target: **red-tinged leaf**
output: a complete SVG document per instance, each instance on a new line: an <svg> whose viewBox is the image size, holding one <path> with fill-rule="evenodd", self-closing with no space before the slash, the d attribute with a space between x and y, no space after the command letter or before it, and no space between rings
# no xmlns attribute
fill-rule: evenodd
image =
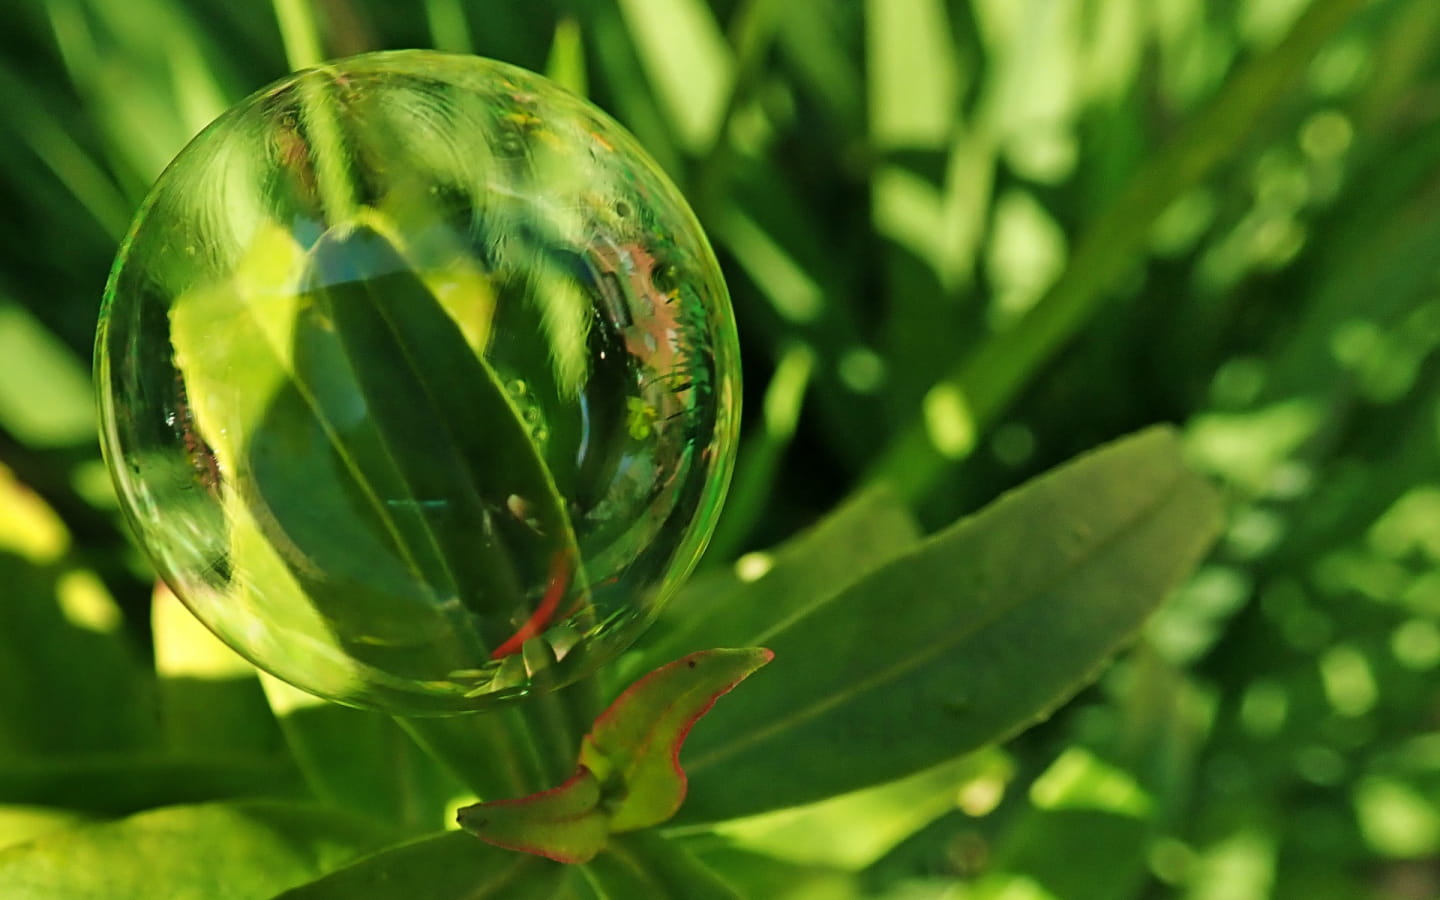
<svg viewBox="0 0 1440 900"><path fill-rule="evenodd" d="M457 819L461 827L486 842L499 847L530 853L564 863L581 863L589 861L605 847L609 831L606 816L600 807L600 783L588 769L581 765L575 775L558 787L522 798L481 803L460 809Z"/></svg>
<svg viewBox="0 0 1440 900"><path fill-rule="evenodd" d="M679 763L679 751L695 722L724 694L774 657L767 649L699 651L649 673L623 692L599 718L581 744L578 772L559 787L522 798L479 803L458 811L459 826L488 843L566 863L586 863L606 848L610 833L637 830L669 820L681 806L687 790L686 776Z"/></svg>
<svg viewBox="0 0 1440 900"><path fill-rule="evenodd" d="M711 650L694 653L649 673L633 684L600 716L582 743L580 763L600 780L605 795L611 832L625 832L658 824L671 818L683 803L688 782L679 761L680 748L695 723L724 694L773 658L773 653L765 648Z"/></svg>

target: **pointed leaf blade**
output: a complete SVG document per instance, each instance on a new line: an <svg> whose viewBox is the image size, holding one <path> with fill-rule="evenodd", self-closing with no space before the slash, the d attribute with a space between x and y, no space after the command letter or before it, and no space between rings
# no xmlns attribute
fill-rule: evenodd
<svg viewBox="0 0 1440 900"><path fill-rule="evenodd" d="M710 710L718 698L775 657L767 648L703 650L657 669L633 684L600 716L581 747L581 763L597 773L608 787L618 785L620 800L611 810L610 829L619 832L656 825L671 818L682 804L687 791L687 778L679 762L680 750L696 721Z"/></svg>
<svg viewBox="0 0 1440 900"><path fill-rule="evenodd" d="M1037 479L850 586L834 600L791 622L767 641L782 662L780 671L742 704L722 706L692 739L688 767L695 784L679 821L712 822L810 802L908 775L974 748L1006 738L1046 716L1088 682L1203 555L1221 529L1220 502L1213 488L1185 467L1174 431L1162 427L1125 439Z"/></svg>

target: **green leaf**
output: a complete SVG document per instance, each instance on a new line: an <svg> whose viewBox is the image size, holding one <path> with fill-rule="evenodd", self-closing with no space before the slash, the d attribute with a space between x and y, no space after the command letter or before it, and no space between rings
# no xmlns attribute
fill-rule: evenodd
<svg viewBox="0 0 1440 900"><path fill-rule="evenodd" d="M606 851L584 866L583 871L592 888L605 900L625 900L642 897L648 900L738 900L742 896L717 873L678 844L653 831L642 831L613 837Z"/></svg>
<svg viewBox="0 0 1440 900"><path fill-rule="evenodd" d="M727 843L711 841L701 846L693 846L687 841L697 859L723 876L742 896L770 900L858 900L862 897L875 898L871 892L862 892L860 876L852 872L782 860L758 851L732 846Z"/></svg>
<svg viewBox="0 0 1440 900"><path fill-rule="evenodd" d="M513 703L481 714L440 717L414 717L398 719L400 725L427 753L439 760L480 798L494 799L526 795L561 782L575 772L576 747L600 708L594 679L585 679L558 690L549 682L550 669L536 668L532 677L532 691L521 703Z"/></svg>
<svg viewBox="0 0 1440 900"><path fill-rule="evenodd" d="M600 807L600 781L583 765L570 779L555 788L521 798L495 801L469 806L459 811L458 822L462 828L491 845L544 857L561 863L578 863L590 860L605 847L608 837L607 817Z"/></svg>
<svg viewBox="0 0 1440 900"><path fill-rule="evenodd" d="M745 704L722 705L693 736L688 766L694 784L680 822L716 821L804 803L907 775L1015 733L1049 714L1089 680L1198 560L1220 530L1220 502L1211 487L1184 467L1176 438L1169 428L1155 428L1087 455L1021 488L852 585L828 603L809 609L768 636L779 661L763 690L752 691Z"/></svg>
<svg viewBox="0 0 1440 900"><path fill-rule="evenodd" d="M873 864L900 843L945 814L957 810L957 795L971 785L999 795L1013 766L1006 754L993 748L954 759L895 782L842 795L813 804L713 825L694 839L702 848L722 839L735 849L750 849L773 858L830 870L859 871Z"/></svg>
<svg viewBox="0 0 1440 900"><path fill-rule="evenodd" d="M194 803L241 796L298 794L302 783L289 759L249 756L189 757L153 754L88 755L0 760L0 803L35 804L108 814L126 814L157 806L182 803Z"/></svg>
<svg viewBox="0 0 1440 900"><path fill-rule="evenodd" d="M403 254L378 230L390 227L382 215L367 210L360 225L324 236L308 254L275 229L261 229L231 283L185 295L171 312L172 332L195 423L223 469L255 489L226 497L233 555L266 582L265 597L247 596L239 606L264 606L290 630L392 673L433 679L436 672L473 668L475 659L517 653L546 604L529 595L528 586L562 580L569 595L582 596L586 586L564 504L518 413L498 379ZM275 545L303 547L306 566L290 565ZM326 692L343 697L351 675L339 670ZM521 497L526 518L492 513L512 508ZM436 602L435 591L462 598L459 606ZM336 497L351 500L345 515L333 514ZM330 498L332 506L316 506L315 496ZM264 289L266 302L251 302Z"/></svg>
<svg viewBox="0 0 1440 900"><path fill-rule="evenodd" d="M72 351L23 308L0 297L0 427L25 444L34 447L70 446L93 443L96 424L93 394L85 367Z"/></svg>
<svg viewBox="0 0 1440 900"><path fill-rule="evenodd" d="M584 46L580 26L575 19L566 17L557 22L545 70L547 77L581 97L587 96L588 91Z"/></svg>
<svg viewBox="0 0 1440 900"><path fill-rule="evenodd" d="M550 900L571 895L562 892L569 869L539 857L505 852L480 844L467 834L452 831L387 849L335 871L314 882L283 893L276 900L455 900Z"/></svg>
<svg viewBox="0 0 1440 900"><path fill-rule="evenodd" d="M612 684L626 672L649 671L663 662L712 646L764 646L769 635L833 598L841 589L916 545L920 530L906 507L884 488L860 493L814 527L793 538L773 551L751 556L745 564L766 567L758 578L727 571L701 575L687 584L667 606L640 650L622 665L605 672Z"/></svg>
<svg viewBox="0 0 1440 900"><path fill-rule="evenodd" d="M280 735L252 666L201 624L162 581L158 583L151 599L151 622L162 726L167 746L174 752L199 755L252 753L275 756L281 749Z"/></svg>
<svg viewBox="0 0 1440 900"><path fill-rule="evenodd" d="M936 0L872 0L866 4L866 43L869 78L872 137L880 147L944 146L955 128L961 93L961 68L943 2Z"/></svg>
<svg viewBox="0 0 1440 900"><path fill-rule="evenodd" d="M451 772L481 798L513 797L537 790L566 776L573 765L573 749L563 772L549 773L527 738L523 719L516 707L512 706L474 715L396 719L397 724L431 756L443 762ZM537 698L527 697L525 703Z"/></svg>
<svg viewBox="0 0 1440 900"><path fill-rule="evenodd" d="M735 75L735 57L709 6L700 0L617 0L649 79L683 145L693 151L705 150L715 142Z"/></svg>
<svg viewBox="0 0 1440 900"><path fill-rule="evenodd" d="M380 846L393 837L389 831L325 810L273 802L246 803L168 808L140 814L120 821L78 828L0 852L0 892L9 900L90 900L153 900L156 896L178 900L261 900L310 880Z"/></svg>
<svg viewBox="0 0 1440 900"><path fill-rule="evenodd" d="M326 236L312 252L310 282L295 323L292 385L279 391L247 448L260 495L279 532L272 539L294 541L326 577L313 582L298 570L295 574L351 654L391 671L434 670L436 654L455 653L455 668L466 668L478 652L467 645L448 648L444 641L475 642L498 654L511 647L514 633L473 633L476 621L502 622L526 597L527 586L551 581L557 555L573 572L579 556L563 503L519 416L497 379L430 291L387 240L363 225L344 236ZM377 561L358 557L355 530L371 544L391 545L422 582L478 608L442 613L445 605L362 574ZM334 496L355 496L353 524L345 525L310 503L317 477L335 483ZM314 472L295 465L294 442L308 434L318 449L300 459L334 458L335 469ZM510 497L525 498L528 523L489 512L508 508ZM414 642L377 644L369 635L377 627L382 634L415 633ZM358 425L340 426L357 402L368 414Z"/></svg>
<svg viewBox="0 0 1440 900"><path fill-rule="evenodd" d="M579 761L599 778L609 796L613 790L616 799L609 804L610 829L619 832L649 827L670 819L683 803L688 781L679 761L680 750L693 725L712 708L718 698L775 657L772 652L762 649L699 651L656 670L633 684L600 716L582 744Z"/></svg>
<svg viewBox="0 0 1440 900"><path fill-rule="evenodd" d="M122 612L94 572L72 565L69 531L41 497L0 465L0 584L5 587L0 609L0 765L8 757L137 749L154 744L153 683L125 634Z"/></svg>
<svg viewBox="0 0 1440 900"><path fill-rule="evenodd" d="M447 826L452 803L458 798L469 798L468 790L432 757L421 749L393 718L380 713L340 706L320 700L266 674L261 679L289 749L313 794L328 805L345 809L396 825L415 835L426 834Z"/></svg>
<svg viewBox="0 0 1440 900"><path fill-rule="evenodd" d="M688 784L678 756L691 727L725 693L773 658L767 649L701 651L655 670L632 685L599 717L581 743L577 773L556 788L519 798L480 803L459 810L460 825L489 843L563 862L587 862L604 849L611 832L633 831L667 821L683 803Z"/></svg>
<svg viewBox="0 0 1440 900"><path fill-rule="evenodd" d="M25 843L49 834L73 828L88 821L88 817L70 810L38 806L0 805L0 849Z"/></svg>

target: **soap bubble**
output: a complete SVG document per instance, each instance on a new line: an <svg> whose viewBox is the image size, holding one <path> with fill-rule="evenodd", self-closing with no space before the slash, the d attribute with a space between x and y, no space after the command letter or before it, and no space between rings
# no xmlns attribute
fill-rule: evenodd
<svg viewBox="0 0 1440 900"><path fill-rule="evenodd" d="M681 195L627 132L591 105L528 71L478 58L409 50L360 56L290 76L241 102L199 135L160 177L123 244L108 284L96 347L104 448L125 511L162 575L198 617L250 661L304 690L342 702L405 714L459 713L580 678L627 646L692 567L712 531L733 461L739 397L738 351L728 299L713 253Z"/></svg>

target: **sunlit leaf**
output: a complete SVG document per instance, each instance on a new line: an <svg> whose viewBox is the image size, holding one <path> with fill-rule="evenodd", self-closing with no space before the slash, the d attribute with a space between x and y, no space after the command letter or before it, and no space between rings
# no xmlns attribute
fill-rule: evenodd
<svg viewBox="0 0 1440 900"><path fill-rule="evenodd" d="M392 833L325 810L254 801L246 804L178 807L144 813L122 820L59 833L0 852L0 880L7 896L16 900L50 900L61 896L75 900L149 900L157 896L219 900L261 900L329 871L388 841Z"/></svg>
<svg viewBox="0 0 1440 900"><path fill-rule="evenodd" d="M88 378L81 361L23 308L0 298L0 427L28 445L40 447L67 446L93 441L95 430L94 404Z"/></svg>
<svg viewBox="0 0 1440 900"><path fill-rule="evenodd" d="M1099 668L1189 570L1219 532L1219 504L1214 489L1184 467L1173 431L1156 428L1082 457L941 533L766 636L778 661L741 705L721 706L695 731L691 748L692 797L679 815L685 821L710 821L780 808L900 777L1011 734L1044 717L1097 674Z"/></svg>
<svg viewBox="0 0 1440 900"><path fill-rule="evenodd" d="M278 753L281 738L256 677L256 670L203 626L163 583L157 583L151 606L151 622L164 733L167 745L178 753Z"/></svg>
<svg viewBox="0 0 1440 900"><path fill-rule="evenodd" d="M262 675L264 690L289 750L312 793L330 806L348 809L421 835L448 825L449 808L456 798L469 795L464 786L433 757L425 753L395 720L381 713L344 707L322 701L270 676ZM485 761L493 767L494 758Z"/></svg>

